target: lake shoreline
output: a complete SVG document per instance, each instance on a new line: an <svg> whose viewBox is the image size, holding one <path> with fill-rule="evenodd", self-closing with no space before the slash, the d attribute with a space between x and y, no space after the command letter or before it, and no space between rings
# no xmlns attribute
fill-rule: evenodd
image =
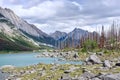
<svg viewBox="0 0 120 80"><path fill-rule="evenodd" d="M0 55L0 66L8 65L12 65L18 67L24 67L30 65L32 65L40 63L50 64L53 63L66 64L64 63L75 64L82 64L82 62L76 58L67 59L67 57L63 57L64 56L63 54L61 58L60 56L56 56L56 57L53 55L57 53L55 53L47 52L47 53L46 52L46 51L40 51L38 52L25 52L13 53L3 54L5 53L1 54ZM46 53L46 54L49 53L48 54L52 55L50 56L45 56L45 55L43 57L43 54L44 54ZM72 54L68 54L67 52L65 52L62 54L67 53L67 55L67 56ZM42 56L40 57L41 54ZM59 54L61 54L60 52Z"/></svg>
<svg viewBox="0 0 120 80"><path fill-rule="evenodd" d="M120 53L116 53L114 52L110 53L98 52L97 53L93 52L88 52L81 55L82 54L79 54L79 58L84 61L82 65L77 65L71 64L65 63L67 64L59 64L55 63L49 64L40 63L35 65L32 65L24 67L18 67L20 68L15 67L14 69L2 69L6 72L8 72L15 76L10 77L8 77L12 79L29 80L27 79L33 80L31 79L40 80L38 79L43 80L47 79L54 80L65 80L63 79L72 80L86 80L86 78L92 80L96 79L99 80L103 80L114 79L116 75L120 75L119 73L120 71L120 67L119 63ZM110 76L115 76L113 77L108 77ZM115 80L117 80L116 78Z"/></svg>

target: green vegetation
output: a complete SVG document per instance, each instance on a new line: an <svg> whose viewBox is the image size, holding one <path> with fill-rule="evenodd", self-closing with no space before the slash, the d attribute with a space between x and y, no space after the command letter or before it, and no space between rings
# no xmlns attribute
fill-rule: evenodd
<svg viewBox="0 0 120 80"><path fill-rule="evenodd" d="M18 39L16 39L17 37L16 38L12 38L4 33L2 32L0 32L0 51L7 52L12 51L16 51L14 52L19 51L28 51L31 50L29 51L36 49L40 49L34 45L34 44L29 42L21 37L18 37Z"/></svg>
<svg viewBox="0 0 120 80"><path fill-rule="evenodd" d="M39 49L39 47L34 45L34 44L27 40L23 39L23 37L21 36L17 36L12 38L15 42L16 43L20 45L26 46L30 48L37 49Z"/></svg>
<svg viewBox="0 0 120 80"><path fill-rule="evenodd" d="M91 51L92 51L97 48L98 48L97 43L96 41L92 40L86 40L83 44L82 52Z"/></svg>

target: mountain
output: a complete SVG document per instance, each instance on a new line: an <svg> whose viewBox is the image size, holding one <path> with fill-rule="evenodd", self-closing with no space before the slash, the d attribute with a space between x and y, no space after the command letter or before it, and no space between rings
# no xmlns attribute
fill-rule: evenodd
<svg viewBox="0 0 120 80"><path fill-rule="evenodd" d="M49 35L55 39L55 40L59 40L61 38L65 38L67 35L67 33L58 31L56 31L53 33Z"/></svg>
<svg viewBox="0 0 120 80"><path fill-rule="evenodd" d="M83 36L87 36L89 32L85 30L83 30L79 28L75 28L72 32L68 33L68 37L71 38L76 39L74 40L78 40Z"/></svg>
<svg viewBox="0 0 120 80"><path fill-rule="evenodd" d="M36 42L33 41L33 40L26 36L17 29L14 24L12 24L10 20L5 17L5 16L0 13L0 52L2 50L11 51L9 50L19 51L17 50L21 51L25 51L32 50L40 48L39 47L36 43Z"/></svg>
<svg viewBox="0 0 120 80"><path fill-rule="evenodd" d="M87 38L89 34L90 37L90 34L92 39L93 35L95 35L99 36L97 32L89 32L85 30L79 28L75 28L75 29L67 34L65 34L64 38L63 36L59 36L59 37L57 40L56 44L58 48L65 46L68 46L69 44L69 47L73 47L71 46L78 47L76 46L80 45L80 41L82 37L86 38L85 37ZM58 31L53 34L51 35L56 38L56 35L58 38L58 35L61 35L57 33L59 33L59 31ZM65 32L60 33L62 34L63 33Z"/></svg>
<svg viewBox="0 0 120 80"><path fill-rule="evenodd" d="M69 41L69 46L74 46L74 47L78 46L79 43L80 45L80 39L84 36L86 36L86 38L89 33L88 31L78 28L75 28L73 31L69 32L66 38L66 40L64 40L67 44Z"/></svg>
<svg viewBox="0 0 120 80"><path fill-rule="evenodd" d="M15 27L15 28L25 35L34 40L38 42L49 44L54 45L55 40L50 36L43 32L34 25L32 24L30 24L26 21L19 17L11 10L7 8L4 8L4 9L0 7L0 14L10 21Z"/></svg>
<svg viewBox="0 0 120 80"><path fill-rule="evenodd" d="M50 46L45 44L49 44L54 45L55 40L50 36L40 30L35 26L31 24L30 24L26 21L25 21L21 18L16 15L12 10L5 8L1 8L0 6L0 51L2 50L11 51L9 50L24 51L33 50L42 48L46 46Z"/></svg>

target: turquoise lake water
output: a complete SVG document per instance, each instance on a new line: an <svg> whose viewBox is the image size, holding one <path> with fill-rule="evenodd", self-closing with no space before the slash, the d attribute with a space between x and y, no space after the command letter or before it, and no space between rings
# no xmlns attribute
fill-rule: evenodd
<svg viewBox="0 0 120 80"><path fill-rule="evenodd" d="M0 66L7 65L11 65L19 67L31 65L41 63L50 64L56 62L54 63L63 64L67 63L74 64L82 64L82 62L80 61L75 62L77 61L59 61L58 58L38 58L34 57L39 53L15 53L13 54L0 54Z"/></svg>

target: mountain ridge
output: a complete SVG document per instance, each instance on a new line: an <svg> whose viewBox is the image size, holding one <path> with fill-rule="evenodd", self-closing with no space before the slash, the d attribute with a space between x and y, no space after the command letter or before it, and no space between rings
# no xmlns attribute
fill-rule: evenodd
<svg viewBox="0 0 120 80"><path fill-rule="evenodd" d="M9 51L14 50L23 51L21 50L25 51L38 49L42 48L38 45L41 45L40 42L46 43L51 44L49 43L53 44L50 41L46 40L48 38L53 40L50 36L40 30L35 26L31 24L27 23L28 22L21 19L21 18L14 14L14 12L12 10L5 8L4 9L0 7L0 42L1 40L0 45L1 43L0 48L0 50L4 50ZM21 31L22 30L28 34L33 36L36 38L33 38L27 35ZM38 40L34 39L37 38L38 38ZM43 41L40 41L41 40Z"/></svg>
<svg viewBox="0 0 120 80"><path fill-rule="evenodd" d="M65 43L72 42L68 45L72 45L72 43L73 41L75 46L79 44L80 44L80 40L82 37L83 36L88 36L89 33L91 33L86 30L80 29L81 28L76 28L70 32L68 33L59 31L55 31L55 32L49 35L36 27L35 25L29 23L18 16L10 9L6 8L1 8L0 6L0 32L4 33L12 38L9 38L12 40L10 41L15 41L20 44L22 43L18 40L19 38L20 36L21 38L25 43L26 45L26 41L32 41L32 43L34 43L38 45L42 44L41 43L45 44L49 44L54 46L58 46L60 43L58 42L63 42ZM17 37L18 39L16 39Z"/></svg>
<svg viewBox="0 0 120 80"><path fill-rule="evenodd" d="M31 38L35 37L34 40L39 42L39 39L41 43L41 39L43 43L51 44L54 45L54 39L50 36L39 29L34 25L29 23L16 15L11 9L6 8L2 9L4 8L0 8L0 14L1 14L6 18L11 21L11 23L15 25L15 27L23 33L23 34L26 33L30 35L29 37ZM50 41L47 40L47 36L50 40Z"/></svg>

